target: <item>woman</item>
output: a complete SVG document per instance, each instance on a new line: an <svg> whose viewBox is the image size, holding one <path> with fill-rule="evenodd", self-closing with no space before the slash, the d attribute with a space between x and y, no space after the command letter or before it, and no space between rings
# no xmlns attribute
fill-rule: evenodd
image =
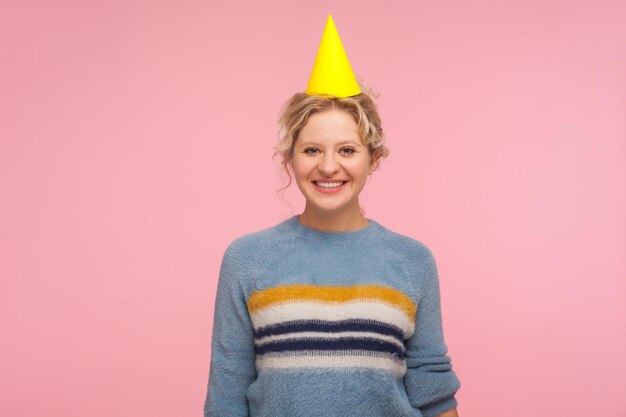
<svg viewBox="0 0 626 417"><path fill-rule="evenodd" d="M276 151L281 154L288 175L293 174L306 202L304 211L266 229L241 236L230 243L223 256L216 297L208 391L204 407L205 416L297 417L312 416L406 417L457 416L455 394L461 385L450 363L443 337L437 267L431 251L419 241L392 231L364 215L359 204L359 195L369 177L387 154L380 119L369 93L362 93L360 85L346 93L312 92L311 82L305 93L297 93L285 104L280 119L280 138Z"/></svg>

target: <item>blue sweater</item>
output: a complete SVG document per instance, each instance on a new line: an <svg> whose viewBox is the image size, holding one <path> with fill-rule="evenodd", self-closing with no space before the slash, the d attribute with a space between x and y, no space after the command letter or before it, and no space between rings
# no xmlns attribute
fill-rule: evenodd
<svg viewBox="0 0 626 417"><path fill-rule="evenodd" d="M349 232L325 232L304 226L295 215L272 227L238 237L226 249L222 260L215 303L208 388L204 408L204 417L428 417L435 416L457 405L455 394L461 385L452 367L443 336L437 266L431 251L418 240L391 231L369 217L369 226Z"/></svg>

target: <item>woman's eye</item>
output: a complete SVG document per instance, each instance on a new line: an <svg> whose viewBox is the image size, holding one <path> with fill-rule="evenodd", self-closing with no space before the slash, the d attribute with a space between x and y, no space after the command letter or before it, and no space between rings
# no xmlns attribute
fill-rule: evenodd
<svg viewBox="0 0 626 417"><path fill-rule="evenodd" d="M312 155L319 151L319 149L315 148L308 148L304 150L303 153L310 155ZM354 149L350 148L342 148L342 152L347 155L352 155L355 151Z"/></svg>

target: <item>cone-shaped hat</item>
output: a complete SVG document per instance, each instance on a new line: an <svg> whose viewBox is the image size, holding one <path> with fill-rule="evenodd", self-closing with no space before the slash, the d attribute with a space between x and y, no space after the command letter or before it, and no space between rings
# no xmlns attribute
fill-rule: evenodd
<svg viewBox="0 0 626 417"><path fill-rule="evenodd" d="M310 95L331 95L337 97L347 97L356 95L362 92L355 77L338 33L331 15L329 15L327 21L307 88L305 92Z"/></svg>

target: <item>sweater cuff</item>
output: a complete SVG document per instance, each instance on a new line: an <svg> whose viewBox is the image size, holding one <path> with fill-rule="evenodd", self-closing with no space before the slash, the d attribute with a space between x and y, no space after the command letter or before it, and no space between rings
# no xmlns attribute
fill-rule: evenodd
<svg viewBox="0 0 626 417"><path fill-rule="evenodd" d="M420 407L420 411L421 411L424 417L435 417L442 413L446 411L455 408L458 404L454 395L442 399L436 403L428 404L428 406Z"/></svg>

